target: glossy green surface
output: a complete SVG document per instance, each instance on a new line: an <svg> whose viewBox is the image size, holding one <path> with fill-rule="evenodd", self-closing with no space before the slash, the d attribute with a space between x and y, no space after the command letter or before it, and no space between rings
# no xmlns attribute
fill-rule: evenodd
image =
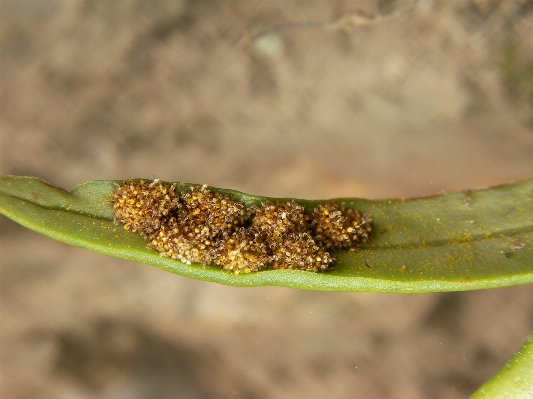
<svg viewBox="0 0 533 399"><path fill-rule="evenodd" d="M146 249L146 242L139 236L113 224L110 197L115 187L113 181L90 181L75 187L71 193L48 184L36 178L6 176L0 178L0 212L24 226L62 242L108 255L153 265L170 272L193 278L238 286L257 286L272 285L314 290L394 292L413 293L483 289L533 283L533 179L489 189L453 193L408 200L381 200L339 199L334 201L370 214L373 218L373 232L369 242L354 251L346 251L333 254L337 257L336 269L323 273L283 270L269 270L256 273L236 275L220 270L217 266L186 265L174 260L160 257L156 251ZM248 204L284 200L253 196L233 191L210 188L231 194ZM312 208L325 201L297 201L306 207ZM190 184L178 184L178 190L182 190Z"/></svg>
<svg viewBox="0 0 533 399"><path fill-rule="evenodd" d="M533 332L524 344L520 349L496 374L471 396L471 399L529 399L533 398Z"/></svg>

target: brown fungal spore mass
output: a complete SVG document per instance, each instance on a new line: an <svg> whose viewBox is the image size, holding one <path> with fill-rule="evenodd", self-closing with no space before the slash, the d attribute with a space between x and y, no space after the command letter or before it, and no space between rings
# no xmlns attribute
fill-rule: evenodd
<svg viewBox="0 0 533 399"><path fill-rule="evenodd" d="M368 214L361 215L357 210L341 208L332 203L327 203L314 209L311 218L311 226L316 238L325 245L327 249L333 248L338 249L352 249L358 244L362 242L366 242L371 232L371 216Z"/></svg>
<svg viewBox="0 0 533 399"><path fill-rule="evenodd" d="M171 217L171 211L176 210L180 205L178 197L173 186L167 187L157 180L154 180L151 184L145 184L144 182L138 183L131 181L118 186L114 193L114 220L116 224L123 222L125 229L138 232L146 238L159 231L164 223Z"/></svg>
<svg viewBox="0 0 533 399"><path fill-rule="evenodd" d="M215 264L236 274L254 272L268 268L313 271L324 271L332 268L334 259L329 252L344 249L353 249L359 244L366 242L371 232L372 217L349 208L340 207L333 203L321 205L309 212L294 201L274 204L269 202L247 208L240 202L228 195L212 191L205 186L193 186L179 193L174 185L169 185L156 180L150 183L130 180L118 186L113 195L114 223L122 223L126 229L137 232L148 241L148 247L159 251L161 256L169 257L185 263Z"/></svg>

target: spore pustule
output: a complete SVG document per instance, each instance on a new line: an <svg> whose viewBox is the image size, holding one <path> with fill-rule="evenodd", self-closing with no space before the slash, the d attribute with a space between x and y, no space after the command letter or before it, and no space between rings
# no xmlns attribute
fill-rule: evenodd
<svg viewBox="0 0 533 399"><path fill-rule="evenodd" d="M192 186L188 189L178 193L175 186L156 180L150 182L129 180L117 186L113 194L114 224L123 224L126 229L138 233L148 241L148 247L157 250L161 256L173 258L187 264L196 263L207 265L214 264L235 274L255 272L269 268L302 270L317 272L334 268L334 258L329 252L348 249L354 250L356 246L367 241L371 233L372 219L369 214L361 215L358 211L329 202L319 206L308 212L294 200L280 203L265 202L258 206L245 207L244 204L228 195L209 190L206 186Z"/></svg>

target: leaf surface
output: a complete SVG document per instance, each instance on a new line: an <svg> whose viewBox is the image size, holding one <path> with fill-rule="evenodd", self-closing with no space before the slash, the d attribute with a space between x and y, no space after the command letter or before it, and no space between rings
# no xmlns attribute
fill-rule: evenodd
<svg viewBox="0 0 533 399"><path fill-rule="evenodd" d="M471 396L470 399L531 399L533 396L533 333L531 333L525 343L497 373Z"/></svg>
<svg viewBox="0 0 533 399"><path fill-rule="evenodd" d="M333 254L337 260L335 269L324 273L315 273L292 270L268 270L255 273L235 275L220 269L216 266L186 265L178 261L161 257L156 251L147 249L145 241L138 235L113 224L111 195L115 188L115 181L90 181L79 185L70 192L50 185L36 178L6 176L0 178L0 212L22 225L59 241L107 255L153 265L170 272L193 278L238 286L257 286L272 285L314 290L394 292L413 293L483 289L533 283L533 179L488 189L449 193L414 199L368 200L351 198L332 201L373 215L373 231L370 240L355 251L342 251ZM229 190L210 188L234 196L249 206L267 200L275 202L288 200L253 196ZM309 209L327 201L297 200L302 205ZM190 184L178 183L178 191L187 188Z"/></svg>

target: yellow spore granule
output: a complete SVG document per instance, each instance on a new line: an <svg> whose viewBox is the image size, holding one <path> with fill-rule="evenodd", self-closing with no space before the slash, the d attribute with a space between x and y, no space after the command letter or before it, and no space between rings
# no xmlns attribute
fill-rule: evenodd
<svg viewBox="0 0 533 399"><path fill-rule="evenodd" d="M354 249L356 245L366 242L371 232L371 216L367 214L362 215L356 210L342 208L333 203L321 205L308 214L303 207L294 201L274 204L269 202L247 208L240 202L227 195L211 191L205 186L194 186L178 194L174 185L169 185L154 179L152 183L127 181L117 187L113 194L114 223L122 223L126 229L137 232L148 241L148 247L159 251L162 256L173 258L185 263L215 264L236 274L254 272L268 268L313 271L324 271L332 268L334 259L329 252L344 249Z"/></svg>

